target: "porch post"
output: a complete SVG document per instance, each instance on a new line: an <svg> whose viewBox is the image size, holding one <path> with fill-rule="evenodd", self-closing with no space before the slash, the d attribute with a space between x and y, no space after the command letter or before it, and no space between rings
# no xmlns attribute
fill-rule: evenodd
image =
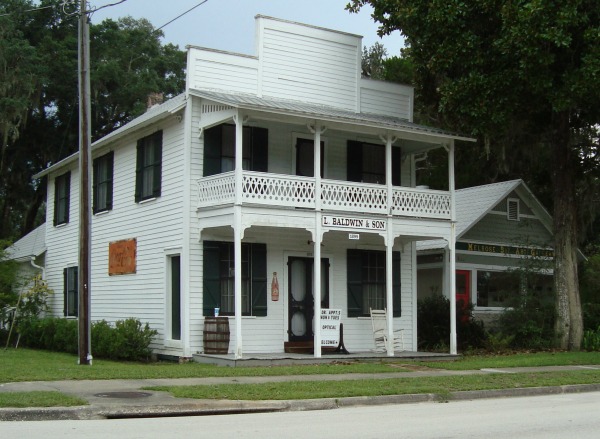
<svg viewBox="0 0 600 439"><path fill-rule="evenodd" d="M387 328L388 332L387 337L387 356L392 357L394 356L394 339L393 316L393 311L394 307L393 300L393 247L394 241L391 218L388 218L387 224L386 249L386 308Z"/></svg>
<svg viewBox="0 0 600 439"><path fill-rule="evenodd" d="M242 164L243 154L242 150L243 134L243 127L241 114L239 112L234 119L236 125L235 148L235 179L236 183L234 213L234 309L236 333L235 358L242 358L242 260L241 241L243 232L242 227L242 209L241 205L242 183Z"/></svg>
<svg viewBox="0 0 600 439"><path fill-rule="evenodd" d="M393 300L393 249L394 239L393 235L392 204L393 187L392 186L392 144L395 140L388 134L385 139L385 171L387 191L387 211L388 217L387 224L386 247L386 306L387 310L386 314L388 334L387 335L387 356L394 356L394 344L393 311L394 307Z"/></svg>
<svg viewBox="0 0 600 439"><path fill-rule="evenodd" d="M449 249L449 279L450 321L450 354L457 355L456 303L456 252L455 248L456 238L456 222L455 199L455 182L454 173L455 169L454 156L454 143L453 139L450 143L448 152L449 156L449 183L451 210L451 219Z"/></svg>
<svg viewBox="0 0 600 439"><path fill-rule="evenodd" d="M316 207L315 226L313 274L314 280L313 279L314 315L313 319L314 323L314 358L321 358L321 284L321 252L322 230L321 197L321 141L322 127L317 120L314 130L314 167Z"/></svg>

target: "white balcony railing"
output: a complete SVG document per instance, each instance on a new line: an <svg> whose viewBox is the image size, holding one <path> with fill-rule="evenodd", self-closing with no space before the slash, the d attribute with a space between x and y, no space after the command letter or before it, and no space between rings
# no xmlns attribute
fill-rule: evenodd
<svg viewBox="0 0 600 439"><path fill-rule="evenodd" d="M322 210L371 214L386 214L390 212L396 216L451 219L450 192L393 186L391 206L388 202L387 187L382 185L331 180L323 179L321 183L321 204ZM315 178L245 171L242 173L241 203L264 205L272 207L298 207L310 209L316 208L316 187ZM199 197L198 208L214 207L234 203L236 194L234 171L198 179Z"/></svg>

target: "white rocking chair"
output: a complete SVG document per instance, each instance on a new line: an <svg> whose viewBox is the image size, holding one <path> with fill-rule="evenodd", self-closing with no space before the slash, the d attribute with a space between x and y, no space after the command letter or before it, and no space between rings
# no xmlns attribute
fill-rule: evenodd
<svg viewBox="0 0 600 439"><path fill-rule="evenodd" d="M386 309L380 310L376 310L371 308L370 313L375 347L374 352L383 352L387 351L388 332L387 323L387 314ZM393 332L393 350L399 352L404 351L403 334L403 329L398 329Z"/></svg>

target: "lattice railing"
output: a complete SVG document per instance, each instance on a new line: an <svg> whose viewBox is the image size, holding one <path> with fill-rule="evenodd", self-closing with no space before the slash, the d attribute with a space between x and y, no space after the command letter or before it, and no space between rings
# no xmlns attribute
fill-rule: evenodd
<svg viewBox="0 0 600 439"><path fill-rule="evenodd" d="M335 210L351 212L359 212L385 214L387 213L387 188L381 185L371 184L355 183L343 181L322 180L322 205L323 209Z"/></svg>
<svg viewBox="0 0 600 439"><path fill-rule="evenodd" d="M219 174L203 178L197 181L198 187L198 207L210 207L234 202L235 198L235 172L226 172L228 173Z"/></svg>
<svg viewBox="0 0 600 439"><path fill-rule="evenodd" d="M243 175L242 188L242 200L246 202L278 206L312 208L315 208L315 182L313 178L301 177L286 175L270 174L244 171Z"/></svg>
<svg viewBox="0 0 600 439"><path fill-rule="evenodd" d="M400 189L394 188L392 198L392 215L431 218L451 219L451 208L450 195L448 192L417 189Z"/></svg>
<svg viewBox="0 0 600 439"><path fill-rule="evenodd" d="M276 207L298 207L312 209L316 207L315 192L315 178L245 171L242 175L241 199L243 203L261 204ZM382 185L329 180L322 180L321 206L324 210L350 213L385 214L389 212L387 196L387 187ZM391 213L396 216L449 219L451 214L450 196L448 192L423 189L393 187ZM229 172L203 178L198 180L199 196L198 208L211 207L235 202L235 172Z"/></svg>

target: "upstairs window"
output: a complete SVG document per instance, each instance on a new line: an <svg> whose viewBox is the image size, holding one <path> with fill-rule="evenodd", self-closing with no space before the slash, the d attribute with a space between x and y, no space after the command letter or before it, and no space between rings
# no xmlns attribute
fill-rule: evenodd
<svg viewBox="0 0 600 439"><path fill-rule="evenodd" d="M69 223L70 190L70 180L71 174L68 172L55 178L55 188L54 211L54 215L53 222L54 226Z"/></svg>
<svg viewBox="0 0 600 439"><path fill-rule="evenodd" d="M507 199L507 216L508 220L515 221L519 221L520 217L520 206L519 199L516 199L511 198Z"/></svg>
<svg viewBox="0 0 600 439"><path fill-rule="evenodd" d="M231 124L223 124L205 130L204 135L204 170L203 175L208 176L235 170L235 152L236 126ZM263 172L268 172L268 130L263 128L244 126L242 136L242 169Z"/></svg>
<svg viewBox="0 0 600 439"><path fill-rule="evenodd" d="M347 154L347 181L382 184L386 184L385 168L386 170L385 157L385 146L380 144L373 144L355 141L348 141ZM401 162L401 150L397 147L392 147L392 185L396 186L400 186L401 182L401 176L400 172Z"/></svg>
<svg viewBox="0 0 600 439"><path fill-rule="evenodd" d="M147 199L156 198L161 195L162 152L163 131L158 132L138 140L137 145L136 176L135 202L139 202Z"/></svg>
<svg viewBox="0 0 600 439"><path fill-rule="evenodd" d="M95 159L93 163L93 213L111 210L112 209L113 187L113 170L114 154L112 151L104 155Z"/></svg>

